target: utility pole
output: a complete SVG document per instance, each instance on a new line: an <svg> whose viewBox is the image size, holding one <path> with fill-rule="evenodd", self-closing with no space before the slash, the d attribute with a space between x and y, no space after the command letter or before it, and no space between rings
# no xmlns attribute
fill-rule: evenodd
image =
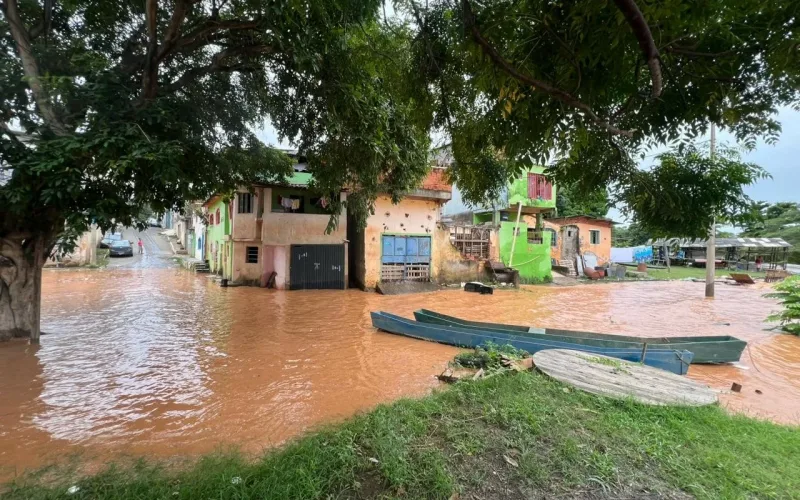
<svg viewBox="0 0 800 500"><path fill-rule="evenodd" d="M712 220L707 241L706 256L706 276L705 297L712 298L715 296L715 262L716 258L715 235L716 231L715 224L715 216L712 216ZM713 161L715 156L716 140L716 134L715 125L712 121L710 129L710 156Z"/></svg>

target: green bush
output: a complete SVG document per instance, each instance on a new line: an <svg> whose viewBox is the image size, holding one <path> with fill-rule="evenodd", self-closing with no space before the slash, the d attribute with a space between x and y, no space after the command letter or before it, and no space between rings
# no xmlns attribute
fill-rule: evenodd
<svg viewBox="0 0 800 500"><path fill-rule="evenodd" d="M800 276L793 276L786 279L775 287L776 291L765 296L779 299L784 308L780 313L773 314L768 317L768 321L780 322L780 327L783 331L797 335L800 335Z"/></svg>
<svg viewBox="0 0 800 500"><path fill-rule="evenodd" d="M502 368L502 358L513 359L521 359L531 356L526 351L516 348L510 345L498 345L488 341L485 345L477 348L473 351L461 353L455 356L454 360L456 364L465 367L478 368L482 368L490 370Z"/></svg>

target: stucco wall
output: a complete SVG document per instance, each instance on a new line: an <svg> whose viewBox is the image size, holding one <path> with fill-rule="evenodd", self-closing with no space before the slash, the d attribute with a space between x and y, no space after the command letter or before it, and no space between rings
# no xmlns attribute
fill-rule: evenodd
<svg viewBox="0 0 800 500"><path fill-rule="evenodd" d="M545 227L555 230L558 236L557 244L552 253L555 258L560 260L562 248L562 243L563 237L561 229L565 226L569 225L576 226L579 232L579 247L581 253L588 252L594 253L597 257L598 264L601 265L610 261L611 247L611 227L610 223L602 222L595 222L590 219L586 219L576 218L577 219L559 220L557 221L545 220ZM590 230L600 230L600 243L595 245L591 244Z"/></svg>
<svg viewBox="0 0 800 500"><path fill-rule="evenodd" d="M262 273L262 267L264 259L264 251L262 246L257 242L238 242L233 242L233 262L232 279L236 282L247 282L254 284L260 281ZM247 247L257 247L259 250L257 263L246 263L246 257Z"/></svg>
<svg viewBox="0 0 800 500"><path fill-rule="evenodd" d="M368 217L367 226L364 232L364 271L363 286L374 289L380 278L381 250L381 235L385 233L415 235L433 235L439 221L440 203L434 200L403 199L395 206L389 197L381 196L375 201L375 213ZM432 267L431 272L434 278L438 267L437 259L437 239L432 238L431 247Z"/></svg>
<svg viewBox="0 0 800 500"><path fill-rule="evenodd" d="M339 219L339 226L329 234L324 233L331 216L324 214L308 214L271 212L265 207L270 207L272 192L271 188L264 188L264 194L265 210L263 216L261 238L264 245L319 244L341 244L346 238L347 219L344 210ZM345 200L346 195L342 192L341 199Z"/></svg>
<svg viewBox="0 0 800 500"><path fill-rule="evenodd" d="M499 246L501 260L507 265L511 262L513 268L518 270L522 281L540 281L552 278L550 255L550 234L544 233L543 244L527 244L527 232L528 224L520 221L519 228L519 233L516 237L517 243L513 245L515 222L502 222L499 231ZM511 246L514 246L514 253L513 262L511 259Z"/></svg>
<svg viewBox="0 0 800 500"><path fill-rule="evenodd" d="M238 195L235 196L233 201L232 228L232 238L236 240L258 240L261 236L257 230L257 216L260 210L263 196L262 193L262 188L256 188L253 192L252 209L251 213L239 213L238 201ZM246 193L251 192L247 189L239 189L238 193Z"/></svg>

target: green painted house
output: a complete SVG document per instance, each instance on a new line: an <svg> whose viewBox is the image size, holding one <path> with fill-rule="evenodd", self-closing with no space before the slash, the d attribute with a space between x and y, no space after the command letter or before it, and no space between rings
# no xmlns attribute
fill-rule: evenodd
<svg viewBox="0 0 800 500"><path fill-rule="evenodd" d="M556 186L543 175L545 167L532 167L516 179L509 183L505 193L489 207L483 207L472 211L472 225L491 224L497 228L497 254L504 264L518 270L522 282L548 281L552 279L550 250L552 232L544 230L543 215L555 211L556 205ZM456 206L452 208L445 207L445 214L458 213L460 207ZM454 191L454 199L460 199Z"/></svg>
<svg viewBox="0 0 800 500"><path fill-rule="evenodd" d="M231 279L233 258L231 234L230 204L220 194L210 197L203 205L207 213L206 242L205 254L211 272L220 275L224 278Z"/></svg>

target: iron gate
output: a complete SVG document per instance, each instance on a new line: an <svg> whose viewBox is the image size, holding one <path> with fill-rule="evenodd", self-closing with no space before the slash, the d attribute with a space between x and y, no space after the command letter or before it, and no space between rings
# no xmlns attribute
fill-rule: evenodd
<svg viewBox="0 0 800 500"><path fill-rule="evenodd" d="M290 290L311 289L345 289L345 256L344 245L291 245L290 280Z"/></svg>
<svg viewBox="0 0 800 500"><path fill-rule="evenodd" d="M382 235L381 281L385 282L394 281L430 281L430 275L431 236L423 236Z"/></svg>

